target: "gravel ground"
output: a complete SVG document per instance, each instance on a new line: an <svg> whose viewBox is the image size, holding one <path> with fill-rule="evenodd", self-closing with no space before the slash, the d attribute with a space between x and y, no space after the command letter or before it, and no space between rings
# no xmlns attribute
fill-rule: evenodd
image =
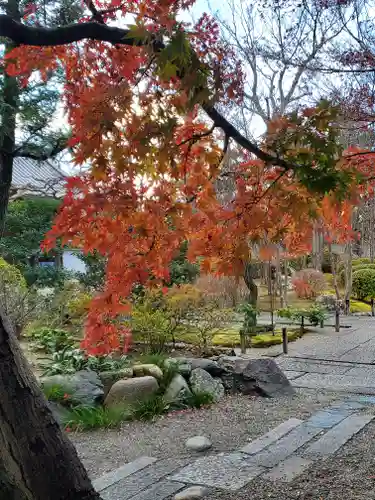
<svg viewBox="0 0 375 500"><path fill-rule="evenodd" d="M255 480L248 486L236 492L231 493L215 492L204 498L208 500L321 500L375 500L375 423L371 423L329 459L316 463L309 468L307 472L295 479L292 483L286 484L281 482L273 483L259 479Z"/></svg>
<svg viewBox="0 0 375 500"><path fill-rule="evenodd" d="M320 408L328 406L330 402L343 400L343 394L302 389L292 397L283 397L268 399L258 397L236 396L226 397L219 403L207 409L170 414L151 423L136 422L126 423L118 430L98 431L87 433L77 433L70 435L86 468L91 477L95 478L143 455L164 458L190 456L184 445L187 438L197 435L204 435L210 437L214 446L213 451L232 451L243 446L248 442L261 435L288 419L292 417L305 419ZM237 493L233 496L223 497L229 499L242 498ZM277 498L270 496L256 496L252 498ZM285 498L320 498L318 497L286 497Z"/></svg>

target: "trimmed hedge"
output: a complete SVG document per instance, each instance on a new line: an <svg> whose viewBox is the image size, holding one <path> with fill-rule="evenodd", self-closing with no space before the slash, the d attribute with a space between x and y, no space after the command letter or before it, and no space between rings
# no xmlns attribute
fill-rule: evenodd
<svg viewBox="0 0 375 500"><path fill-rule="evenodd" d="M353 293L359 300L363 300L367 298L375 298L375 269L368 269L366 268L358 270L353 273L353 286L352 284Z"/></svg>

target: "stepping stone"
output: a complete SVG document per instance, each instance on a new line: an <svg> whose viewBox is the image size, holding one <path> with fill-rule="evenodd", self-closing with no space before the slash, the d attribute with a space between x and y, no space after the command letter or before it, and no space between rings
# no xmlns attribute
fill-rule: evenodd
<svg viewBox="0 0 375 500"><path fill-rule="evenodd" d="M366 407L366 405L362 403L355 401L345 401L331 406L326 409L330 412L335 411L343 411L341 410L352 412L356 410L362 409Z"/></svg>
<svg viewBox="0 0 375 500"><path fill-rule="evenodd" d="M326 458L334 453L370 422L374 417L374 415L351 415L333 428L331 429L324 435L314 443L307 448L303 454L303 456L313 460L316 459L322 459Z"/></svg>
<svg viewBox="0 0 375 500"><path fill-rule="evenodd" d="M186 441L185 445L187 449L194 451L200 452L205 451L211 448L212 447L212 443L207 437L203 436L196 436L191 438L190 438Z"/></svg>
<svg viewBox="0 0 375 500"><path fill-rule="evenodd" d="M355 400L361 403L363 403L367 405L375 405L375 396L367 395L369 396L362 395L364 396L360 396L357 398L355 398Z"/></svg>
<svg viewBox="0 0 375 500"><path fill-rule="evenodd" d="M256 477L263 473L266 469L260 467L249 461L249 457L241 453L223 454L208 456L200 458L177 473L168 477L169 480L193 484L198 484L225 490L236 491L244 486Z"/></svg>
<svg viewBox="0 0 375 500"><path fill-rule="evenodd" d="M274 481L290 482L307 469L313 462L312 460L305 459L295 455L290 457L276 466L263 476L262 477L269 480Z"/></svg>
<svg viewBox="0 0 375 500"><path fill-rule="evenodd" d="M188 458L179 459L173 458L174 459L161 460L154 463L149 466L138 471L122 479L108 487L104 490L100 492L102 500L133 500L139 494L165 478L165 476L174 472L185 465L189 462ZM167 497L174 494L181 488L181 486L164 496ZM166 484L166 488L169 492L170 487ZM158 498L164 498L157 492L159 496Z"/></svg>
<svg viewBox="0 0 375 500"><path fill-rule="evenodd" d="M178 493L174 496L174 500L198 500L202 498L208 494L208 489L204 487L200 486L193 486L185 489Z"/></svg>
<svg viewBox="0 0 375 500"><path fill-rule="evenodd" d="M331 411L327 410L323 410L316 413L311 416L305 423L307 425L324 429L331 428L333 427L346 418L350 415L350 412L342 410L343 411Z"/></svg>
<svg viewBox="0 0 375 500"><path fill-rule="evenodd" d="M301 371L289 370L288 371L284 371L284 373L288 379L289 380L293 380L299 377L300 376L304 375L306 372Z"/></svg>
<svg viewBox="0 0 375 500"><path fill-rule="evenodd" d="M164 500L168 498L175 493L185 487L185 485L181 483L175 482L162 481L153 485L149 488L132 497L132 500Z"/></svg>
<svg viewBox="0 0 375 500"><path fill-rule="evenodd" d="M288 434L278 440L267 448L254 455L249 458L254 464L272 468L280 462L284 460L297 450L316 436L321 433L323 429L321 428L310 426L303 423Z"/></svg>
<svg viewBox="0 0 375 500"><path fill-rule="evenodd" d="M157 458L146 457L148 456L144 456L137 459L118 468L111 472L104 475L98 479L92 481L95 490L99 492L103 490L125 478L141 470L155 462Z"/></svg>
<svg viewBox="0 0 375 500"><path fill-rule="evenodd" d="M289 432L304 422L299 419L291 418L273 429L259 438L253 441L247 445L243 447L240 451L251 455L257 453L271 444L275 442Z"/></svg>

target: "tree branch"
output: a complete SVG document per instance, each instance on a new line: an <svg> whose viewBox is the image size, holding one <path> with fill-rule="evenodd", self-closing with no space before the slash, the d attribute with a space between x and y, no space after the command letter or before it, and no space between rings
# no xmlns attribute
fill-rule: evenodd
<svg viewBox="0 0 375 500"><path fill-rule="evenodd" d="M146 44L144 40L136 40L129 30L105 25L97 22L77 23L55 28L31 27L16 21L10 16L4 14L0 14L0 36L8 38L18 44L37 46L55 46L64 45L86 39L101 41L105 41L110 43L134 46L142 46ZM155 50L160 50L164 48L163 42L154 35L150 34L150 39Z"/></svg>
<svg viewBox="0 0 375 500"><path fill-rule="evenodd" d="M20 44L39 46L55 46L67 44L85 39L89 39L119 44L137 46L144 46L148 41L135 39L129 30L105 25L95 22L72 24L66 26L54 28L30 27L16 21L7 15L0 15L0 37L7 37ZM262 150L254 143L245 138L223 115L213 107L207 104L202 104L203 109L214 123L214 126L222 129L228 139L232 139L246 150L259 158L269 164L277 165L287 170L299 168L298 166ZM156 36L151 34L150 38L154 51L158 52L165 47L164 43ZM23 155L32 158L32 153L25 152ZM42 156L37 159L43 159Z"/></svg>

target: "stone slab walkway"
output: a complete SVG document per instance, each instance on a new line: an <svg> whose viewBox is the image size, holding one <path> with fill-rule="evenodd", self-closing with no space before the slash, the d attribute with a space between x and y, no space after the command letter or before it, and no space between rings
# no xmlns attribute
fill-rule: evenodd
<svg viewBox="0 0 375 500"><path fill-rule="evenodd" d="M177 459L157 460L151 457L142 457L94 481L94 485L104 500L165 500L173 498L175 494L193 485L204 486L208 492L213 490L238 491L256 478L260 477L268 481L291 482L315 462L320 463L333 454L366 426L375 416L375 397L371 396L352 395L350 399L332 405L315 413L307 421L291 418L242 448L229 453L211 453L200 455L194 460L183 458Z"/></svg>

